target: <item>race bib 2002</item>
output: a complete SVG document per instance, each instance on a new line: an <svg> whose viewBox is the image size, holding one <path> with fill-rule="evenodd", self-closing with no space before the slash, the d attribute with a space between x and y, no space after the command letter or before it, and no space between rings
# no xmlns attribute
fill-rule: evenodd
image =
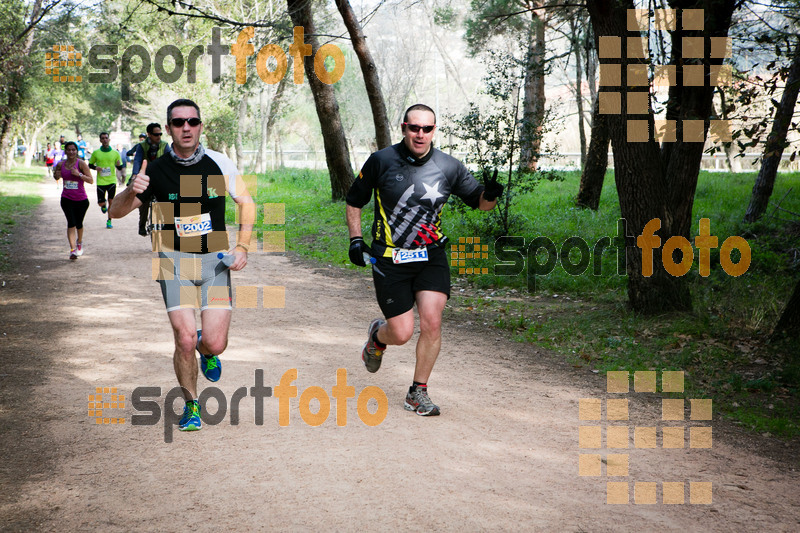
<svg viewBox="0 0 800 533"><path fill-rule="evenodd" d="M209 212L204 214L186 217L175 217L175 226L179 237L194 237L204 235L210 233L212 229L211 221Z"/></svg>

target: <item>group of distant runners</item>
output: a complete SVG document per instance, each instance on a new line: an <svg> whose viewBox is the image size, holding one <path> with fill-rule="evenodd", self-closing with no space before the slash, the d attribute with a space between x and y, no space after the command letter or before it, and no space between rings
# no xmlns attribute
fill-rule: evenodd
<svg viewBox="0 0 800 533"><path fill-rule="evenodd" d="M174 336L174 369L186 402L178 428L183 431L200 430L202 421L197 389L198 370L213 383L221 378L220 354L227 348L232 311L231 271L239 271L247 265L256 206L233 162L223 154L205 148L199 140L204 128L197 103L181 98L168 106L165 127L172 140L171 146L162 140L160 124L150 124L138 145L126 154L134 157L132 176L126 187L115 199L112 167L121 169L123 156L110 152L107 133L100 134L101 148L92 153L88 164L81 159L76 142L64 142L64 159L54 163L53 177L64 180L62 207L67 218L72 259L82 253L82 221L89 204L83 184L94 182L90 170L97 169L98 203L111 220L151 205L155 227L152 237L159 264L158 280ZM413 380L404 401L404 408L423 416L440 415L440 408L428 397L428 380L440 351L442 314L450 292L450 270L446 252L447 238L440 229L440 212L451 194L457 195L470 207L488 211L494 208L504 188L485 172L482 186L460 161L432 147L437 120L432 108L418 103L406 110L401 127L402 141L370 155L346 196L346 220L350 235L349 258L356 266L371 266L376 295L383 317L371 321L360 357L368 372L378 371L389 345L403 345L411 339L415 328L414 305L421 319ZM229 244L225 221L225 207L227 195L237 204L239 227L234 246ZM374 198L374 215L369 246L362 236L362 209ZM140 215L139 234L145 234L146 213ZM196 323L195 309L200 309L200 329ZM225 264L219 257L220 252L229 254Z"/></svg>
<svg viewBox="0 0 800 533"><path fill-rule="evenodd" d="M103 214L107 214L106 225L107 230L113 227L109 211L116 195L117 185L125 185L127 162L132 159L133 166L132 178L139 172L145 173L148 160L152 161L170 149L166 143L160 139L161 131L159 123L152 123L147 126L147 136L143 133L139 135L139 142L126 152L122 152L122 146L118 144L116 149L111 148L109 135L106 131L99 134L100 148L91 152L87 162L88 145L79 133L76 141L65 141L63 134L54 147L48 142L45 154L45 165L56 181L62 180L61 207L67 221L67 236L70 247L69 259L73 261L84 254L83 237L83 222L90 203L84 185L96 183L97 203ZM147 206L140 217L139 234L146 236Z"/></svg>

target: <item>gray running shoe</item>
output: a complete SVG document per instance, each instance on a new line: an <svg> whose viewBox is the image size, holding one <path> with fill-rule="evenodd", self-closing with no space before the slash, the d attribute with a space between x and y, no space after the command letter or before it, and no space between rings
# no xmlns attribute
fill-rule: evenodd
<svg viewBox="0 0 800 533"><path fill-rule="evenodd" d="M404 406L405 410L412 411L421 416L436 416L440 414L439 407L432 402L429 397L427 391L427 387L417 387L416 391L407 393Z"/></svg>
<svg viewBox="0 0 800 533"><path fill-rule="evenodd" d="M362 360L367 370L372 373L377 372L381 365L383 351L377 348L373 339L373 334L386 322L379 318L372 321L368 329L368 339L362 350Z"/></svg>

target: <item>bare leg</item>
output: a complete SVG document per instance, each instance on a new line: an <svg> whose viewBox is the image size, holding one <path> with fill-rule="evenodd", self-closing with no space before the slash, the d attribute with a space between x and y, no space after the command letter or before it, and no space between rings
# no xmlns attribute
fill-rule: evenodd
<svg viewBox="0 0 800 533"><path fill-rule="evenodd" d="M408 342L412 336L414 331L414 317L413 308L403 314L387 319L387 323L379 328L377 335L378 339L381 343L388 345L402 345Z"/></svg>
<svg viewBox="0 0 800 533"><path fill-rule="evenodd" d="M178 309L168 313L175 340L175 350L173 360L174 368L178 382L183 389L185 401L190 401L197 398L197 383L198 365L195 350L197 339L194 309Z"/></svg>
<svg viewBox="0 0 800 533"><path fill-rule="evenodd" d="M73 250L76 248L77 232L76 227L72 226L74 227L68 227L67 230L67 235L70 246L70 249Z"/></svg>
<svg viewBox="0 0 800 533"><path fill-rule="evenodd" d="M219 355L226 349L228 340L228 335L232 312L227 309L207 309L201 312L202 338L200 345L200 351L204 354L208 354Z"/></svg>
<svg viewBox="0 0 800 533"><path fill-rule="evenodd" d="M416 362L414 380L421 383L427 383L441 348L441 326L442 314L448 297L443 293L432 291L418 291L416 295L417 308L420 316L420 334L416 348Z"/></svg>

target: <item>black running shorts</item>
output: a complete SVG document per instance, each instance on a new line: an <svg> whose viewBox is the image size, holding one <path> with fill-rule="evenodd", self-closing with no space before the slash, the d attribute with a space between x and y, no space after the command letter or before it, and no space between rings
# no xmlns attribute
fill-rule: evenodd
<svg viewBox="0 0 800 533"><path fill-rule="evenodd" d="M109 201L113 200L115 196L116 190L116 184L111 184L107 185L97 185L97 199L98 203L106 203L106 193L107 193Z"/></svg>
<svg viewBox="0 0 800 533"><path fill-rule="evenodd" d="M402 264L394 264L391 258L376 257L376 263L372 265L374 285L379 306L387 319L400 315L412 309L415 302L415 292L425 290L440 292L450 298L450 268L444 248L438 246L428 247L428 261Z"/></svg>
<svg viewBox="0 0 800 533"><path fill-rule="evenodd" d="M60 203L63 212L64 212L67 222L68 228L74 227L82 230L84 218L90 204L88 199L77 201L62 197Z"/></svg>

